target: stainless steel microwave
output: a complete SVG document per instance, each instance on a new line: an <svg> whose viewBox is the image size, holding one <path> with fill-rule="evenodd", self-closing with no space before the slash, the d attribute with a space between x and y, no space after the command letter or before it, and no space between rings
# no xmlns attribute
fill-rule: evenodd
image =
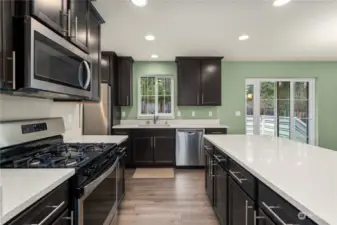
<svg viewBox="0 0 337 225"><path fill-rule="evenodd" d="M20 92L50 98L70 98L87 99L92 97L92 93L91 60L89 55L75 46L66 39L48 28L33 18L25 16L21 18L15 18L14 23L14 44L13 61L15 70L13 72L13 83L14 89Z"/></svg>

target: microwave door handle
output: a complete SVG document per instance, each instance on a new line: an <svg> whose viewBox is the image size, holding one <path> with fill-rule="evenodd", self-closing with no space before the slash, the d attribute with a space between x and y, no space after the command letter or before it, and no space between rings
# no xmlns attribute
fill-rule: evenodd
<svg viewBox="0 0 337 225"><path fill-rule="evenodd" d="M78 68L78 80L81 87L82 88L84 88L83 79L83 72L82 74L83 66L83 62L85 61L81 62Z"/></svg>
<svg viewBox="0 0 337 225"><path fill-rule="evenodd" d="M89 87L91 79L91 71L89 65L87 61L83 61L83 63L86 69L87 73L87 77L86 82L83 88L86 89Z"/></svg>

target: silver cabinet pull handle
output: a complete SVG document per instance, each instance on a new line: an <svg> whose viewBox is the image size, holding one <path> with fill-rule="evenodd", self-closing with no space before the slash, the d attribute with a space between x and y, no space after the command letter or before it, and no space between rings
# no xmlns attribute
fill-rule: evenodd
<svg viewBox="0 0 337 225"><path fill-rule="evenodd" d="M12 74L13 72L12 77L12 86L15 91L16 87L16 52L14 51L12 51Z"/></svg>
<svg viewBox="0 0 337 225"><path fill-rule="evenodd" d="M280 224L285 225L298 225L296 224L288 224L283 221L273 210L274 209L280 209L280 207L278 206L269 206L264 202L262 202L262 206L271 214L272 214L272 215Z"/></svg>
<svg viewBox="0 0 337 225"><path fill-rule="evenodd" d="M265 219L265 217L261 216L257 216L257 214L255 210L254 211L254 220L253 225L256 225L257 224L257 220L261 219Z"/></svg>
<svg viewBox="0 0 337 225"><path fill-rule="evenodd" d="M242 181L247 181L247 179L241 179L236 176L236 174L239 174L241 172L234 172L230 170L229 169L230 174L241 184L244 182Z"/></svg>
<svg viewBox="0 0 337 225"><path fill-rule="evenodd" d="M43 224L57 212L65 203L65 201L61 202L59 205L55 206L49 206L47 207L54 208L43 220L42 218L42 221L37 224L30 224L33 225L41 225Z"/></svg>
<svg viewBox="0 0 337 225"><path fill-rule="evenodd" d="M205 145L204 148L209 151L213 150L212 149L212 148Z"/></svg>
<svg viewBox="0 0 337 225"><path fill-rule="evenodd" d="M249 206L248 203L247 199L245 202L245 225L248 225L248 209L249 209L253 208L253 206Z"/></svg>
<svg viewBox="0 0 337 225"><path fill-rule="evenodd" d="M220 158L216 156L218 155L214 155L214 157L216 160L216 161L220 163L221 162L225 161L227 160L223 158L223 159Z"/></svg>
<svg viewBox="0 0 337 225"><path fill-rule="evenodd" d="M11 83L12 85L12 89L15 90L16 88L16 66L15 68L16 60L16 52L14 51L12 51L12 57L7 57L7 60L12 60L12 81L7 81L7 83Z"/></svg>
<svg viewBox="0 0 337 225"><path fill-rule="evenodd" d="M129 105L129 96L127 96L127 104L125 105Z"/></svg>
<svg viewBox="0 0 337 225"><path fill-rule="evenodd" d="M154 136L153 140L154 144L154 148L156 148L156 138Z"/></svg>
<svg viewBox="0 0 337 225"><path fill-rule="evenodd" d="M76 15L75 20L75 38L77 41L78 35L78 18Z"/></svg>
<svg viewBox="0 0 337 225"><path fill-rule="evenodd" d="M63 217L62 219L66 220L70 220L70 225L74 225L74 213L72 210L71 213L70 217Z"/></svg>
<svg viewBox="0 0 337 225"><path fill-rule="evenodd" d="M67 33L68 31L68 37L71 37L71 19L70 8L68 11L68 16L67 14L68 18L68 22L67 20L68 24L67 22L68 27L67 30L68 28Z"/></svg>

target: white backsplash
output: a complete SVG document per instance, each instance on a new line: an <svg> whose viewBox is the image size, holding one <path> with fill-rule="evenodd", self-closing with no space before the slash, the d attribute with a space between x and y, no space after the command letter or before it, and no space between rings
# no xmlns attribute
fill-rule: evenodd
<svg viewBox="0 0 337 225"><path fill-rule="evenodd" d="M63 117L65 124L66 131L64 135L68 137L74 136L82 134L82 103L55 102L53 100L45 99L31 98L12 96L0 95L0 120L14 120L33 119L42 118L59 117Z"/></svg>

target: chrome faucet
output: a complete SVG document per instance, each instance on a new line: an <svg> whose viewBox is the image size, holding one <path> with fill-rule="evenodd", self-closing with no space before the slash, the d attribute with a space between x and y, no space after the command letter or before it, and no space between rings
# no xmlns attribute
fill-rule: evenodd
<svg viewBox="0 0 337 225"><path fill-rule="evenodd" d="M154 118L153 121L155 125L156 123L159 119L159 114L157 117L154 113Z"/></svg>

